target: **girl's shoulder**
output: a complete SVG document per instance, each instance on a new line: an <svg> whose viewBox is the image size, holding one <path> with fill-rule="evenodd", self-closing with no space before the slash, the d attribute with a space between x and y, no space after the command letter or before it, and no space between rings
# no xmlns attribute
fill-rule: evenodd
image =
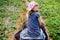
<svg viewBox="0 0 60 40"><path fill-rule="evenodd" d="M40 13L38 12L37 12L34 14L38 17L40 17Z"/></svg>
<svg viewBox="0 0 60 40"><path fill-rule="evenodd" d="M40 13L38 12L34 12L33 11L32 16L34 16L38 18L40 17Z"/></svg>
<svg viewBox="0 0 60 40"><path fill-rule="evenodd" d="M40 15L40 13L38 12L33 12L32 15Z"/></svg>

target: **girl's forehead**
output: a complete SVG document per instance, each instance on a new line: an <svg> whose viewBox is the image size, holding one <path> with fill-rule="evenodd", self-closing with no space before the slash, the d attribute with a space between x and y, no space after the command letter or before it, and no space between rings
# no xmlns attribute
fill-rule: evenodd
<svg viewBox="0 0 60 40"><path fill-rule="evenodd" d="M32 8L38 7L40 6L37 5Z"/></svg>

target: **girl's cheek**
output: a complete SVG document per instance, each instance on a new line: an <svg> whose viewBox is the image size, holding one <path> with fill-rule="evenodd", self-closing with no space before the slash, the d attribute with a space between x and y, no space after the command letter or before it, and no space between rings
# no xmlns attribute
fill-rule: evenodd
<svg viewBox="0 0 60 40"><path fill-rule="evenodd" d="M35 10L38 10L40 8L36 7L35 6Z"/></svg>
<svg viewBox="0 0 60 40"><path fill-rule="evenodd" d="M38 8L35 8L35 11L38 11Z"/></svg>
<svg viewBox="0 0 60 40"><path fill-rule="evenodd" d="M39 7L37 6L32 9L34 11L38 11L39 9Z"/></svg>

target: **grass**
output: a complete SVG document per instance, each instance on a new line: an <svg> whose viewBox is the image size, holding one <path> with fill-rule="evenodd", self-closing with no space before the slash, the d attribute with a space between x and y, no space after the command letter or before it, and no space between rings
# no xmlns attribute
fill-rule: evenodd
<svg viewBox="0 0 60 40"><path fill-rule="evenodd" d="M53 0L37 0L39 1L35 0L40 4L40 12L42 16L46 23L46 25L49 31L50 36L55 40L60 40L59 36L60 38L60 31L59 33L60 29L60 25L59 27L60 23L59 19L60 21L60 15L59 17L60 13L60 5L59 1Z"/></svg>
<svg viewBox="0 0 60 40"><path fill-rule="evenodd" d="M0 40L7 40L8 36L12 34L13 32L14 31L15 31L17 27L16 28L16 23L19 18L20 18L20 14L24 9L25 8L24 3L23 4L21 0L0 0L0 31L1 29L0 33L0 37L1 39ZM60 40L60 0L34 0L39 3L40 6L38 7L40 7L39 10L39 11L41 15L45 21L47 27L49 31L50 36L54 39L52 40ZM7 26L4 24L6 22ZM5 21L5 22L3 21L4 19ZM33 0L29 0L31 1ZM24 15L24 17L25 17L25 16ZM7 20L5 20L5 19L6 19ZM24 20L25 22L25 19ZM8 22L7 23L7 21L8 21ZM5 33L6 33L6 34L5 35ZM7 34L8 33L10 34Z"/></svg>

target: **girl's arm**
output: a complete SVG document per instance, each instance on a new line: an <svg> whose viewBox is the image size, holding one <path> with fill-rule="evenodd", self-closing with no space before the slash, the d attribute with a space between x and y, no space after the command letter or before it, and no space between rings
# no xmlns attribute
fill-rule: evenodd
<svg viewBox="0 0 60 40"><path fill-rule="evenodd" d="M40 26L41 27L43 31L46 36L46 40L49 40L49 37L47 29L45 26L45 23L43 21L41 15L38 19Z"/></svg>
<svg viewBox="0 0 60 40"><path fill-rule="evenodd" d="M43 21L41 15L38 19L40 25L44 24L45 26L45 23Z"/></svg>
<svg viewBox="0 0 60 40"><path fill-rule="evenodd" d="M28 13L30 12L27 12L26 15L26 20L28 20Z"/></svg>

